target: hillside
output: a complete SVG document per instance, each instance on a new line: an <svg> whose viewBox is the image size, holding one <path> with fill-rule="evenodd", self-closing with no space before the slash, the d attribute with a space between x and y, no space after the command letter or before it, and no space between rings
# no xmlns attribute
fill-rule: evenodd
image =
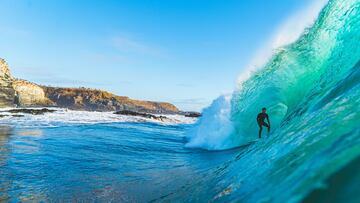
<svg viewBox="0 0 360 203"><path fill-rule="evenodd" d="M125 96L118 96L108 92L100 90L87 88L63 88L49 87L43 86L42 88L44 89L46 97L48 98L56 104L56 106L69 108L72 109L80 109L94 111L92 110L101 111L111 111L128 110L140 112L159 113L175 113L179 111L176 106L169 103L162 102L158 102L135 100L129 98Z"/></svg>

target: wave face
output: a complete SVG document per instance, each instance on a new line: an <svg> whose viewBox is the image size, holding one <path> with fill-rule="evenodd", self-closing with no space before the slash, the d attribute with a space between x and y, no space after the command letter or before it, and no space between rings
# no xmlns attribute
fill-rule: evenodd
<svg viewBox="0 0 360 203"><path fill-rule="evenodd" d="M300 38L292 44L277 49L274 54L262 69L257 71L247 80L239 84L239 88L233 92L231 98L220 97L211 106L204 110L204 117L198 121L197 125L189 135L187 146L203 148L210 150L221 150L243 145L253 140L257 139L258 129L256 118L262 107L267 107L272 127L271 137L281 136L290 139L297 134L317 135L325 138L333 134L340 136L354 130L359 121L359 114L360 94L359 90L360 70L360 2L356 0L330 0L322 10L311 28L306 29ZM209 128L209 124L216 124Z"/></svg>

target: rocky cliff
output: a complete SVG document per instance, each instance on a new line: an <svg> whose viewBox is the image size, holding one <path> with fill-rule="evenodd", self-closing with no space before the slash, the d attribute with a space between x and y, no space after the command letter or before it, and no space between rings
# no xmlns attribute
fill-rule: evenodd
<svg viewBox="0 0 360 203"><path fill-rule="evenodd" d="M57 106L62 107L73 109L80 109L94 111L112 111L129 110L138 112L159 113L176 113L180 111L173 105L169 103L161 102L157 102L134 100L124 96L118 96L108 92L100 90L85 88L63 88L47 87L43 87L44 90L47 97L54 102Z"/></svg>
<svg viewBox="0 0 360 203"><path fill-rule="evenodd" d="M20 105L23 106L48 106L53 105L53 102L45 96L45 92L44 92L43 88L33 83L23 80L15 80L12 82L12 86L16 93L18 97Z"/></svg>
<svg viewBox="0 0 360 203"><path fill-rule="evenodd" d="M41 86L28 81L15 79L11 76L10 69L5 60L0 59L0 107L9 107L14 106L14 103L18 102L20 106L24 107L37 106L55 106L78 110L103 111L116 111L127 110L148 113L181 113L173 104L162 102L158 102L134 100L124 96L118 96L108 92L100 90L85 88L60 88Z"/></svg>
<svg viewBox="0 0 360 203"><path fill-rule="evenodd" d="M21 106L45 106L53 104L49 99L45 97L45 93L41 87L33 83L27 81L15 79L11 75L10 69L8 65L4 59L0 59L0 107L12 107L16 102L14 97L18 97L18 104Z"/></svg>
<svg viewBox="0 0 360 203"><path fill-rule="evenodd" d="M10 69L8 65L5 60L0 58L0 77L11 78L12 78L11 76Z"/></svg>
<svg viewBox="0 0 360 203"><path fill-rule="evenodd" d="M14 94L15 92L13 88L12 87L12 83L13 79L11 76L9 67L5 60L0 58L0 107L3 107L12 106L14 101Z"/></svg>

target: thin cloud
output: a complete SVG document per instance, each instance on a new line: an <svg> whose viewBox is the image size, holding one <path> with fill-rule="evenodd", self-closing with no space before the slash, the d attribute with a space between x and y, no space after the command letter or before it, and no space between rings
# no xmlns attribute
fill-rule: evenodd
<svg viewBox="0 0 360 203"><path fill-rule="evenodd" d="M182 87L191 88L196 86L192 84L183 83L180 83L178 84L177 85L177 86Z"/></svg>
<svg viewBox="0 0 360 203"><path fill-rule="evenodd" d="M111 39L111 43L113 47L122 52L127 53L137 53L154 56L158 57L163 56L164 56L164 52L158 48L153 46L151 46L137 40L135 40L129 37L123 36L116 36L112 38Z"/></svg>
<svg viewBox="0 0 360 203"><path fill-rule="evenodd" d="M173 101L173 103L178 104L191 104L202 105L207 104L211 101L210 100L202 98L193 98L191 99L181 99Z"/></svg>
<svg viewBox="0 0 360 203"><path fill-rule="evenodd" d="M11 27L2 27L0 30L0 35L15 37L20 38L26 38L31 37L31 33L29 31L22 29Z"/></svg>
<svg viewBox="0 0 360 203"><path fill-rule="evenodd" d="M31 81L36 83L40 85L61 86L77 87L82 86L89 86L87 87L96 86L100 86L107 87L112 85L112 83L108 82L107 83L91 81L87 81L83 80L73 79L66 77L62 77L57 75L50 71L48 71L44 67L44 69L33 67L17 67L14 72L13 75L15 78L19 78ZM133 82L129 81L117 81L124 85L129 85Z"/></svg>
<svg viewBox="0 0 360 203"><path fill-rule="evenodd" d="M103 62L110 63L108 62L119 64L128 63L132 62L131 61L128 57L123 54L115 53L107 53L97 52L95 51L90 53L86 53L87 58L88 58L97 63L105 63Z"/></svg>
<svg viewBox="0 0 360 203"><path fill-rule="evenodd" d="M37 78L36 80L40 83L44 85L50 84L51 85L61 85L80 86L106 86L109 84L95 82L72 79L56 77L50 77L46 78Z"/></svg>
<svg viewBox="0 0 360 203"><path fill-rule="evenodd" d="M205 107L211 104L211 100L203 98L193 98L191 99L181 99L170 101L172 103L179 107L181 110L186 111L200 111Z"/></svg>

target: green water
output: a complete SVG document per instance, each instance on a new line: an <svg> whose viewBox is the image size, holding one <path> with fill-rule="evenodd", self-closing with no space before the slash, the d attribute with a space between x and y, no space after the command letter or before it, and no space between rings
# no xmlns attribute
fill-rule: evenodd
<svg viewBox="0 0 360 203"><path fill-rule="evenodd" d="M271 122L272 130L270 135L250 146L248 151L240 154L226 165L221 175L226 178L218 183L223 189L215 199L220 201L251 202L360 202L359 190L360 132L360 0L330 0L321 12L313 26L305 30L303 34L296 42L277 49L265 66L240 85L230 98L221 97L210 107L204 111L204 116L188 137L189 142L186 146L204 148L210 150L220 150L243 145L257 138L258 130L256 116L263 107L267 107ZM218 123L217 127L206 127L214 123Z"/></svg>

